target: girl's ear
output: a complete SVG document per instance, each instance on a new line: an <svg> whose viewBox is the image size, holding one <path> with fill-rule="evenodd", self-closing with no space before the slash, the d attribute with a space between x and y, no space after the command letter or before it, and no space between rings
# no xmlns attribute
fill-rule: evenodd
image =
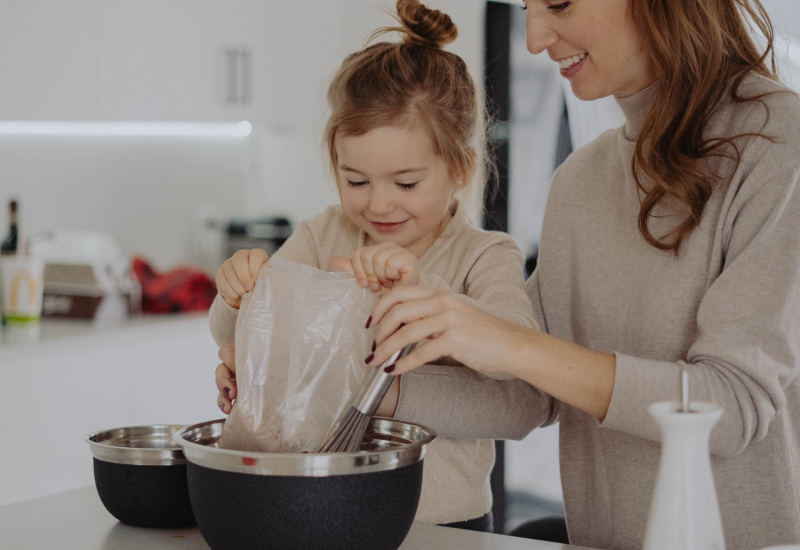
<svg viewBox="0 0 800 550"><path fill-rule="evenodd" d="M465 152L466 157L457 180L457 187L460 189L466 187L475 175L477 168L477 154L474 148L469 147Z"/></svg>

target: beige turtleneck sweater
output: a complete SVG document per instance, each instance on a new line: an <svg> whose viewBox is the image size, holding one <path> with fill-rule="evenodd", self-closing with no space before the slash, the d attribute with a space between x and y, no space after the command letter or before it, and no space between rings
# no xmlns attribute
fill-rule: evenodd
<svg viewBox="0 0 800 550"><path fill-rule="evenodd" d="M659 429L646 410L652 402L680 399L680 369L688 367L692 399L718 403L725 413L711 433L710 449L727 550L749 550L800 541L800 224L800 102L795 94L764 77L750 76L741 85L739 96L772 93L759 102L719 104L707 129L707 136L728 136L758 131L774 139L748 138L737 140L741 157L737 169L729 159L713 158L708 162L722 173L733 175L729 184L719 184L704 207L701 222L681 247L679 255L649 246L636 229L640 202L630 168L635 141L654 96L653 86L618 102L626 117L625 126L605 133L570 156L554 176L546 208L537 269L528 286L542 331L596 350L616 353L616 373L610 408L603 422L564 404L556 406L560 427L560 464L570 543L594 548L632 550L641 548L660 457ZM671 228L675 218L663 217L652 221L653 234L661 235Z"/></svg>

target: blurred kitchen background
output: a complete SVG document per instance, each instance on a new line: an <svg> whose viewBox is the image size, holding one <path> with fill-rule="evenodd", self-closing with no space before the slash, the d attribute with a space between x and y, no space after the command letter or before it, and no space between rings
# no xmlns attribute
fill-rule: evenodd
<svg viewBox="0 0 800 550"><path fill-rule="evenodd" d="M359 48L372 29L392 23L384 9L394 5L388 0L308 0L301 2L245 0L3 0L0 21L0 67L5 75L0 91L0 238L8 225L7 202L17 199L22 243L34 243L60 236L74 239L102 235L113 240L122 259L144 258L154 270L168 271L183 266L212 275L223 259L238 247L277 246L290 227L338 200L321 145L327 82L345 55ZM577 102L546 55L532 56L526 50L522 2L488 2L484 0L428 0L427 5L447 11L459 27L459 38L450 48L466 60L477 80L485 82L498 118L494 133L500 167L499 194L487 201L486 227L509 231L529 257L528 267L533 270L550 174L569 152L622 120L613 101ZM501 531L532 517L561 514L556 426L537 431L523 441L500 444L496 479L497 517ZM789 84L800 83L800 13L794 0L764 0L776 26L781 74ZM45 493L43 485L28 495L20 485L5 500ZM15 357L35 353L37 343Z"/></svg>

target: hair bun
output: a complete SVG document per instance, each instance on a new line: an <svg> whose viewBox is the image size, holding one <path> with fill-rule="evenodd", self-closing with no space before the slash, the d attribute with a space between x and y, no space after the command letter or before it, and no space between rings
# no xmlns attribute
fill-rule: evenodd
<svg viewBox="0 0 800 550"><path fill-rule="evenodd" d="M418 0L397 0L396 8L398 16L406 32L405 43L420 43L437 47L453 42L459 33L457 27L452 21L449 15L438 10L429 9Z"/></svg>

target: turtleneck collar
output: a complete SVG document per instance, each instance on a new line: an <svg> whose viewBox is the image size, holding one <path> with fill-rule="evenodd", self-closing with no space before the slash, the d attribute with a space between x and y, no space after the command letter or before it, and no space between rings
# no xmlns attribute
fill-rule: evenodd
<svg viewBox="0 0 800 550"><path fill-rule="evenodd" d="M652 105L658 90L658 83L656 82L629 96L622 98L614 98L625 116L626 122L624 129L626 139L632 141L636 140L643 125L645 119Z"/></svg>

